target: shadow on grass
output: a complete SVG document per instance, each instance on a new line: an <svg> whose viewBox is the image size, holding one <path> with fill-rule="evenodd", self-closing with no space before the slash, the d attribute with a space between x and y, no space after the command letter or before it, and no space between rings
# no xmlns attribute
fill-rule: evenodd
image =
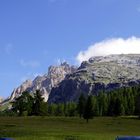
<svg viewBox="0 0 140 140"><path fill-rule="evenodd" d="M64 140L79 140L79 137L77 136L66 136Z"/></svg>
<svg viewBox="0 0 140 140"><path fill-rule="evenodd" d="M13 128L15 127L11 125L9 126L10 125L6 125L2 128L0 128L0 137L21 137L35 135L35 133L27 131L26 132L21 130L17 128ZM10 128L12 129L9 129Z"/></svg>
<svg viewBox="0 0 140 140"><path fill-rule="evenodd" d="M3 126L4 127L9 127L7 128L12 127L16 127L18 125L12 124L8 124Z"/></svg>

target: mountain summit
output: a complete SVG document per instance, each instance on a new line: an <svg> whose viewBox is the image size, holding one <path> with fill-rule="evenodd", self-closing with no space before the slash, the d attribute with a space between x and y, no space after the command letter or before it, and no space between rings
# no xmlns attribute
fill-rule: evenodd
<svg viewBox="0 0 140 140"><path fill-rule="evenodd" d="M130 86L135 85L140 83L140 55L138 54L125 54L127 55L122 54L121 55L117 55L101 56L91 58L87 61L84 61L78 69L74 73L67 75L65 79L60 83L58 87L53 88L50 94L48 102L56 102L54 103L72 101L77 101L81 93L86 94L84 95L92 94L96 95L101 91L107 91L115 89L126 86Z"/></svg>
<svg viewBox="0 0 140 140"><path fill-rule="evenodd" d="M42 96L46 102L53 103L59 103L63 102L76 101L78 100L81 93L85 94L86 96L90 94L97 95L99 92L104 91L108 91L116 89L123 87L127 87L140 84L140 55L138 54L122 54L120 55L113 55L103 56L93 57L91 58L87 61L82 62L82 63L79 68L77 68L73 66L71 66L65 62L58 66L50 66L48 69L48 73L42 76L37 76L33 81L29 80L27 80L21 85L13 91L9 100L11 101L20 96L25 91L29 91L32 95L36 90L40 90Z"/></svg>
<svg viewBox="0 0 140 140"><path fill-rule="evenodd" d="M12 92L10 99L11 101L16 98L20 96L21 96L21 95L24 91L28 91L33 94L36 90L40 90L41 94L45 101L47 101L52 88L55 87L57 87L62 80L64 80L65 76L68 74L69 74L73 73L76 69L76 67L72 66L71 66L65 62L60 65L58 66L50 66L48 69L48 73L42 76L37 76L32 82L31 80L27 80Z"/></svg>

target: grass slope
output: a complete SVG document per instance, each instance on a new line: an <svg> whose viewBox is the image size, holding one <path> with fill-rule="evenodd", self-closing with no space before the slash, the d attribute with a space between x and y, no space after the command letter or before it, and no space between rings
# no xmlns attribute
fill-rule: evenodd
<svg viewBox="0 0 140 140"><path fill-rule="evenodd" d="M116 136L129 135L140 135L140 120L133 118L123 118L99 117L95 118L92 120L87 124L84 119L74 118L53 117L1 117L0 120L0 137L11 137L16 139L14 140L114 140Z"/></svg>

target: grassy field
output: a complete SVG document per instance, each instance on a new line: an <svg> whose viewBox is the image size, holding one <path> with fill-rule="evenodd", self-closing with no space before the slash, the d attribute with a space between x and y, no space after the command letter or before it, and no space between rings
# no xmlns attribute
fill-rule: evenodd
<svg viewBox="0 0 140 140"><path fill-rule="evenodd" d="M140 135L140 120L139 120L135 118L122 117L117 118L105 117L99 117L95 118L92 120L87 124L84 119L74 118L53 117L0 117L0 137L11 137L16 139L14 140L114 140L116 136L131 135Z"/></svg>

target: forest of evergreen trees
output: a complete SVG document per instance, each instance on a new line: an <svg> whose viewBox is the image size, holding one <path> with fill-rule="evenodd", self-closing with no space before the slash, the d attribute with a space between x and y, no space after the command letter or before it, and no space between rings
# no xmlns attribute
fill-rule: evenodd
<svg viewBox="0 0 140 140"><path fill-rule="evenodd" d="M86 95L90 95L88 96L83 96L86 94L81 94L81 95L78 102L71 102L55 104L49 104L44 102L38 90L33 96L27 92L25 92L18 98L13 102L12 103L12 109L8 110L5 110L5 112L1 112L0 114L6 114L22 116L78 116L82 118L82 117L88 120L94 116L113 116L132 115L136 115L140 116L140 86L136 86L132 87L125 87L115 90L108 92L100 92L98 95L94 96L87 93Z"/></svg>

